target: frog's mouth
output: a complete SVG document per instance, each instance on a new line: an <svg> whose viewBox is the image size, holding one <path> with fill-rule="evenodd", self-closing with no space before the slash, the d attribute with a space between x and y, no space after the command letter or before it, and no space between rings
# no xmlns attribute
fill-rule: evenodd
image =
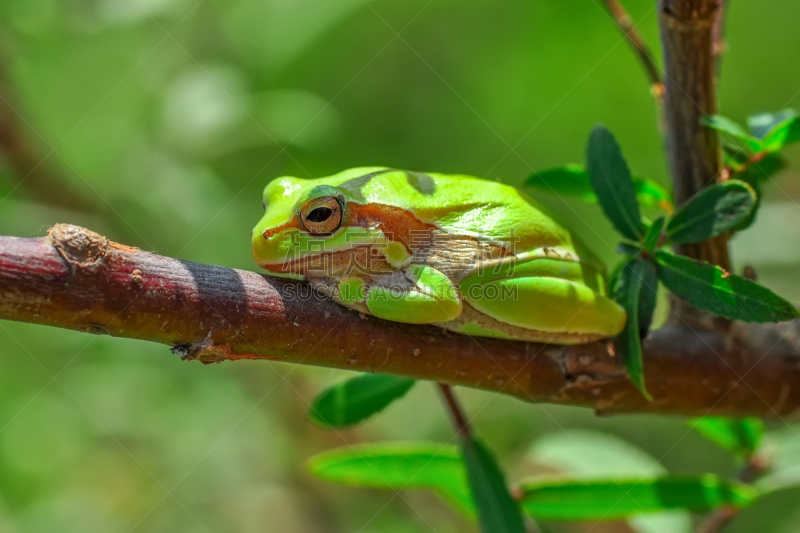
<svg viewBox="0 0 800 533"><path fill-rule="evenodd" d="M313 278L321 278L354 275L378 275L397 270L386 258L384 247L366 243L341 250L333 250L318 254L304 256L286 262L274 263L259 262L259 266L268 271L269 275L293 279L306 280Z"/></svg>

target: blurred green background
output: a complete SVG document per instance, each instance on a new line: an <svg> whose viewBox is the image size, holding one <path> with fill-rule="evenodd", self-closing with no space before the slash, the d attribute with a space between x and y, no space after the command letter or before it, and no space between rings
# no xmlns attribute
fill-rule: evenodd
<svg viewBox="0 0 800 533"><path fill-rule="evenodd" d="M667 183L653 103L642 70L599 1L301 0L3 0L0 9L0 235L40 236L56 221L84 225L115 240L178 258L250 269L249 232L261 214L260 191L271 178L285 174L316 178L353 166L375 165L470 174L519 185L532 170L581 161L586 137L593 124L603 121L618 137L634 172ZM345 372L248 361L209 366L182 362L163 346L0 321L0 532L457 532L472 527L427 493L394 493L342 487L310 478L302 463L316 452L346 444L385 439L447 441L453 434L431 384L419 385L406 399L357 429L339 433L319 430L303 419L309 401L324 384L343 378ZM562 436L564 430L593 429L619 436L642 448L670 471L733 474L737 465L676 418L640 416L598 418L584 409L530 405L492 394L460 390L478 431L499 455L512 480L549 468L533 460L530 446ZM735 1L731 5L720 89L721 113L741 121L750 113L800 106L799 4L791 0ZM735 239L733 253L737 268L753 264L763 283L799 304L800 232L800 150L795 145L786 154L791 164L766 191L766 203L755 226ZM596 206L534 193L576 228L606 261L614 261L615 236ZM766 498L744 513L729 532L800 530L795 491ZM658 54L655 0L627 0L634 21ZM553 531L631 532L624 524L555 525ZM687 517L678 515L671 526L642 525L640 531L681 532Z"/></svg>

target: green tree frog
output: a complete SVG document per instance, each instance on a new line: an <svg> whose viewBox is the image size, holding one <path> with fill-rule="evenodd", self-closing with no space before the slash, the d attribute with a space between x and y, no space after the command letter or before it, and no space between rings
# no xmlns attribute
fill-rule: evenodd
<svg viewBox="0 0 800 533"><path fill-rule="evenodd" d="M419 324L433 324L462 334L563 344L577 344L614 336L624 327L626 312L605 294L605 268L577 238L541 206L511 186L467 176L412 172L379 167L350 169L329 177L308 180L291 177L276 178L266 186L263 197L265 213L252 232L252 253L256 262L274 276L310 281L313 287L346 307L392 321Z"/></svg>

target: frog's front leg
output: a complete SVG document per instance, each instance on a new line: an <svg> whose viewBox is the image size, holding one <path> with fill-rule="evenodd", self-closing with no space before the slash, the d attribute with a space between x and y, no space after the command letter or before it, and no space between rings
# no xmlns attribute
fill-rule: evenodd
<svg viewBox="0 0 800 533"><path fill-rule="evenodd" d="M359 282L343 281L339 288L344 300L348 299L346 295L356 295L355 299L362 299L371 314L387 320L408 323L419 324L450 321L460 315L462 310L461 294L457 288L445 274L431 267L422 265L413 265L401 270L406 282L403 286L374 285L355 287Z"/></svg>

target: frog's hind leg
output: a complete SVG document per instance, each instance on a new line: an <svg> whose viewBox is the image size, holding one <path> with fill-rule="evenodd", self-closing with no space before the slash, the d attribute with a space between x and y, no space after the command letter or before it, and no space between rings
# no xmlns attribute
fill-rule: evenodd
<svg viewBox="0 0 800 533"><path fill-rule="evenodd" d="M418 324L450 321L459 316L462 310L461 296L459 290L445 274L431 267L422 265L413 265L404 270L405 277L410 283L405 287L373 285L365 293L365 303L370 313L378 317L393 321Z"/></svg>
<svg viewBox="0 0 800 533"><path fill-rule="evenodd" d="M615 302L602 294L602 287L597 284L598 273L582 263L544 258L536 258L503 272L482 272L474 274L460 284L464 300L476 311L504 324L537 332L536 337L546 341L551 334L554 342L567 343L573 338L578 342L587 342L579 339L596 339L614 336L622 330L626 316L624 310Z"/></svg>

